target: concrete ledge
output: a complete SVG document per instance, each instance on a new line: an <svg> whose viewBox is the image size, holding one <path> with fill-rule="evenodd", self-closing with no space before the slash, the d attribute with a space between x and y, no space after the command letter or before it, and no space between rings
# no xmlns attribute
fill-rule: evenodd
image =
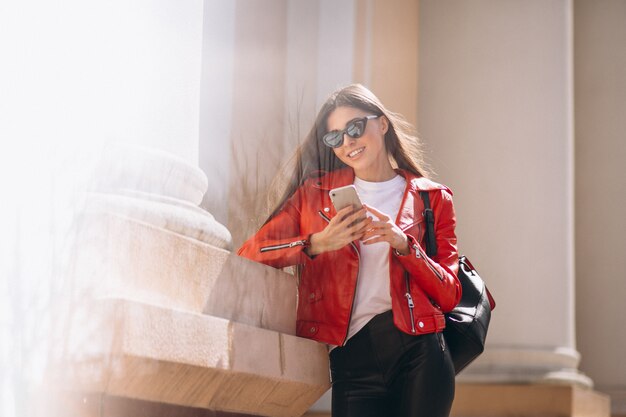
<svg viewBox="0 0 626 417"><path fill-rule="evenodd" d="M90 327L72 325L71 342L74 355L59 366L52 380L63 381L63 385L71 390L103 394L132 399L229 412L281 417L300 416L329 388L329 378L326 346L316 342L210 316L179 311L123 300L105 300L85 314L81 323L93 323Z"/></svg>
<svg viewBox="0 0 626 417"><path fill-rule="evenodd" d="M155 402L136 400L106 395L84 395L79 393L59 392L58 396L51 402L47 403L45 408L41 407L31 416L36 417L151 417L255 417L255 415L202 409ZM60 409L71 411L67 414L52 414L50 410L62 410Z"/></svg>
<svg viewBox="0 0 626 417"><path fill-rule="evenodd" d="M90 293L95 298L125 298L168 308L206 314L287 334L295 334L296 296L297 292L295 279L290 274L244 259L224 250L152 225L111 213L86 213L80 226L74 275L82 293L78 298Z"/></svg>
<svg viewBox="0 0 626 417"><path fill-rule="evenodd" d="M582 417L610 417L610 402L609 397L592 390L576 386L540 385L470 384L457 384L456 394L451 416L458 417Z"/></svg>
<svg viewBox="0 0 626 417"><path fill-rule="evenodd" d="M103 394L86 394L77 392L57 391L53 397L44 402L35 405L34 409L29 410L29 417L250 417L255 417L250 414L233 413L161 403L131 399ZM39 391L32 396L41 397L43 392Z"/></svg>

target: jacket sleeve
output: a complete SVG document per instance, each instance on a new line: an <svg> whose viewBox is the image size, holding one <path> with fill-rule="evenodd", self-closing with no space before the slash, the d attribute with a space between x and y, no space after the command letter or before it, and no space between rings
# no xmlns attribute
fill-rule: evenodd
<svg viewBox="0 0 626 417"><path fill-rule="evenodd" d="M238 255L277 268L281 268L305 263L311 260L304 250L309 244L310 235L302 234L300 228L300 194L297 190L292 197L284 204L281 210L254 235L247 240L238 251Z"/></svg>
<svg viewBox="0 0 626 417"><path fill-rule="evenodd" d="M428 257L421 245L414 236L408 235L410 254L404 256L396 254L400 262L409 273L411 277L440 308L444 313L451 310L459 303L461 296L461 285L457 278L458 266L457 240L455 233L456 219L451 194L446 190L430 191L431 206L435 220L434 228L436 237L437 253L433 258Z"/></svg>

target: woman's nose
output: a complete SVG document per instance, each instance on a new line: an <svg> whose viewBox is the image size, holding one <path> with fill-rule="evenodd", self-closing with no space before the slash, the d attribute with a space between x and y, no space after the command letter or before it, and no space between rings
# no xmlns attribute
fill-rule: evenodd
<svg viewBox="0 0 626 417"><path fill-rule="evenodd" d="M349 146L353 144L356 140L357 139L353 138L346 133L344 131L343 136L343 146Z"/></svg>

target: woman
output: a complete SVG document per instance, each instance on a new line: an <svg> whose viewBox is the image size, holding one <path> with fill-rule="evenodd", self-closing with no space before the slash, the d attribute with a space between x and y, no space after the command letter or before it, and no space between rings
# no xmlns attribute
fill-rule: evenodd
<svg viewBox="0 0 626 417"><path fill-rule="evenodd" d="M374 94L361 85L350 85L333 93L322 107L310 132L296 154L296 167L285 195L261 229L241 247L239 255L279 268L296 265L299 278L297 335L329 344L332 385L332 417L349 416L448 416L454 394L454 369L441 332L445 326L443 313L451 310L459 301L462 291L456 276L458 261L455 232L455 216L449 189L425 178L419 152L409 152L409 146L418 140L407 133L410 126L397 115L387 110ZM419 191L428 191L435 220L437 255L431 259L423 252L424 206ZM336 211L330 201L329 190L353 183L364 205L359 211L349 207Z"/></svg>

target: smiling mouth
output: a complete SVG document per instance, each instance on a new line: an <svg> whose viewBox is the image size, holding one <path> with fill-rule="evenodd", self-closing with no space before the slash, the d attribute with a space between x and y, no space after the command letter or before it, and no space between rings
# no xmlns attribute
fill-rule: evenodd
<svg viewBox="0 0 626 417"><path fill-rule="evenodd" d="M364 148L365 147L361 147L361 148L356 149L348 154L348 157L352 158L359 154L363 152Z"/></svg>

